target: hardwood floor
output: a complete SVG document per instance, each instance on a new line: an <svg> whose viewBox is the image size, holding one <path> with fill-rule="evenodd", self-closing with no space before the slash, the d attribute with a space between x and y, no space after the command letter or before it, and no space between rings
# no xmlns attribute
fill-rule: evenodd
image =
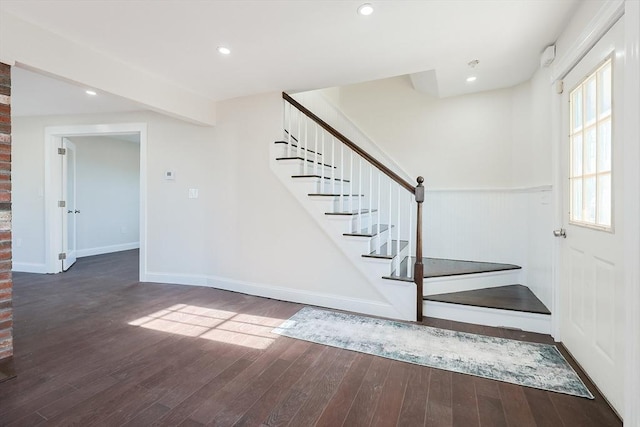
<svg viewBox="0 0 640 427"><path fill-rule="evenodd" d="M56 275L14 274L15 340L15 367L18 377L0 384L0 426L72 425L87 426L209 425L230 426L395 426L618 426L622 424L600 396L589 400L404 363L273 335L269 330L300 309L301 305L207 288L138 283L136 250L81 259L68 273ZM489 335L551 343L548 336L427 318L424 324ZM595 393L593 385L586 379L587 386Z"/></svg>

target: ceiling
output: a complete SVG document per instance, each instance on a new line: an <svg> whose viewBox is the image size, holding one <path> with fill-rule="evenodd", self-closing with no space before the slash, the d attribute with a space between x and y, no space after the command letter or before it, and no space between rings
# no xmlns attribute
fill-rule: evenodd
<svg viewBox="0 0 640 427"><path fill-rule="evenodd" d="M177 86L215 101L270 91L295 91L345 85L400 75L415 74L433 70L439 96L451 96L512 86L529 79L538 67L541 51L555 41L579 0L369 0L376 10L369 16L359 16L355 10L365 1L339 0L166 0L162 1L144 0L60 0L54 1L0 0L0 8L26 21L166 80ZM16 92L25 97L39 95L47 81L18 69L14 77ZM53 106L38 99L33 102L15 99L14 107L19 114L47 113ZM121 101L123 110L141 108L120 98L107 99L101 107L110 112ZM79 89L67 83L53 82L52 90ZM215 52L221 44L233 50L227 57ZM473 85L465 82L470 73L478 76ZM472 70L467 64L476 58L480 64ZM82 103L87 98L80 92Z"/></svg>

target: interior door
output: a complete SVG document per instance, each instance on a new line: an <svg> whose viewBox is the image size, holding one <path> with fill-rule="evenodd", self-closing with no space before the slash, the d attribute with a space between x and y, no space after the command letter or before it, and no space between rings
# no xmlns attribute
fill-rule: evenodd
<svg viewBox="0 0 640 427"><path fill-rule="evenodd" d="M63 249L62 266L63 271L67 271L76 261L77 257L77 252L76 248L77 242L77 234L76 221L77 215L81 212L77 209L76 196L76 149L75 144L63 137L62 142L62 148L65 150L62 156L62 199L66 205L60 208L63 209L62 224Z"/></svg>
<svg viewBox="0 0 640 427"><path fill-rule="evenodd" d="M624 312L622 214L623 189L622 184L622 147L624 31L622 18L574 68L564 79L563 104L563 141L560 165L562 178L563 228L554 232L560 238L560 339L616 410L623 414Z"/></svg>

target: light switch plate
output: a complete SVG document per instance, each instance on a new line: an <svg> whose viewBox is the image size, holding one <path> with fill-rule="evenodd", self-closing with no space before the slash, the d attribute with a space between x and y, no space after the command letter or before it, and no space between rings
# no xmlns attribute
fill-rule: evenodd
<svg viewBox="0 0 640 427"><path fill-rule="evenodd" d="M191 199L197 199L199 195L199 191L198 189L190 188L188 193L188 197Z"/></svg>

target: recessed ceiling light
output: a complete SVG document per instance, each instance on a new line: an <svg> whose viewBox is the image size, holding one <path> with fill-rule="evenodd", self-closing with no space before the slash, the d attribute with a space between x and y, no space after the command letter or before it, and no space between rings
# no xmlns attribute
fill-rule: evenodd
<svg viewBox="0 0 640 427"><path fill-rule="evenodd" d="M374 10L373 6L371 4L367 3L366 3L359 6L358 11L359 14L364 16L368 16L372 14Z"/></svg>
<svg viewBox="0 0 640 427"><path fill-rule="evenodd" d="M466 81L470 83L476 81L477 77L475 76L471 76L467 78Z"/></svg>
<svg viewBox="0 0 640 427"><path fill-rule="evenodd" d="M231 52L232 51L228 48L223 46L219 46L217 49L217 51L221 54L225 55L229 55Z"/></svg>
<svg viewBox="0 0 640 427"><path fill-rule="evenodd" d="M85 93L89 95L93 96L97 95L97 92L93 90L86 90Z"/></svg>

